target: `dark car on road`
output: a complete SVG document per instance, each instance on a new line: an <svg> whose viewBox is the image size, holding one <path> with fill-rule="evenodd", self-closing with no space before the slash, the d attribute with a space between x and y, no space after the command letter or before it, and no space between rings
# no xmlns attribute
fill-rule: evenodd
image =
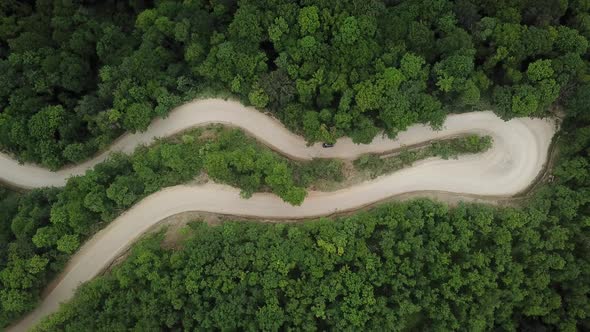
<svg viewBox="0 0 590 332"><path fill-rule="evenodd" d="M332 143L322 143L322 147L325 148L330 148L334 146L334 144Z"/></svg>

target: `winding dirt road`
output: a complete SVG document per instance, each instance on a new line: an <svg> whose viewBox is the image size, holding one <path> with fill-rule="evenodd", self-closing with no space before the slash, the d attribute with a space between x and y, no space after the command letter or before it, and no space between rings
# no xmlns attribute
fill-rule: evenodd
<svg viewBox="0 0 590 332"><path fill-rule="evenodd" d="M200 211L270 219L314 217L352 210L404 193L419 191L441 191L488 196L510 196L525 190L540 172L547 158L549 146L556 129L555 121L524 118L505 122L490 112L477 112L448 116L442 131L434 131L427 126L417 125L400 134L396 140L377 138L369 145L355 145L348 139L339 139L334 148L324 149L318 144L308 147L302 138L291 133L276 121L254 109L245 107L236 102L211 99L188 103L172 112L168 118L154 121L146 133L125 136L116 142L110 150L83 164L54 173L35 166L19 164L6 155L0 155L0 180L25 188L63 185L69 176L81 174L87 169L106 158L111 151L131 152L137 144L149 144L156 137L167 136L191 127L212 123L223 123L242 128L267 145L293 158L308 159L315 157L353 158L367 152L386 152L403 146L460 134L474 133L493 136L493 147L483 154L461 156L455 160L427 159L417 163L412 167L348 188L332 192L310 192L302 206L291 206L272 194L259 193L246 200L241 198L237 189L222 185L178 186L167 188L144 199L86 242L70 261L57 284L37 308L8 331L26 331L42 318L58 309L60 303L70 299L78 285L93 278L145 231L164 218L186 211Z"/></svg>

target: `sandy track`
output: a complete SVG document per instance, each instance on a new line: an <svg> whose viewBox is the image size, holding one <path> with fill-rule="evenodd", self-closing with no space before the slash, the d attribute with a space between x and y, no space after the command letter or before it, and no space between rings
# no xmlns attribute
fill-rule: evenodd
<svg viewBox="0 0 590 332"><path fill-rule="evenodd" d="M506 123L490 112L479 112L448 116L442 131L434 131L425 126L415 125L394 140L379 138L369 145L355 145L348 139L339 140L333 149L324 149L317 145L308 148L303 139L291 133L275 121L253 109L244 107L235 102L216 100L204 100L187 104L174 111L168 119L155 121L146 133L125 136L114 144L111 150L129 152L138 144L151 142L154 137L167 136L192 126L210 123L225 123L245 129L266 144L292 157L304 159L315 157L353 158L363 153L388 151L403 146L457 134L474 133L492 136L494 143L491 149L481 154L463 156L455 160L428 159L417 163L412 167L348 188L332 192L311 192L301 206L290 206L273 194L257 193L247 200L240 198L239 190L224 185L178 186L167 188L144 199L86 242L70 261L56 286L32 313L9 330L14 331L26 331L46 315L57 310L60 303L70 299L78 285L93 278L145 231L164 218L186 211L200 211L272 219L290 219L316 217L356 209L403 193L428 190L495 196L511 196L523 190L534 181L546 162L549 146L556 128L554 120L530 119L514 119ZM0 156L1 179L18 186L35 187L50 185L63 185L68 176L81 173L107 157L106 153L81 165L55 173L31 165L20 165L5 156Z"/></svg>
<svg viewBox="0 0 590 332"><path fill-rule="evenodd" d="M27 189L50 186L63 186L69 177L83 174L86 170L103 161L113 152L131 153L139 145L152 143L157 137L167 137L192 127L216 123L225 124L241 128L257 138L261 142L277 151L294 159L331 158L353 159L364 153L382 153L397 149L405 145L411 145L434 139L438 139L453 135L471 133L489 134L497 138L503 137L509 139L515 135L507 136L509 130L523 130L522 135L526 136L532 126L540 126L536 122L548 122L541 120L520 119L507 122L502 121L491 112L481 112L451 115L447 118L444 130L434 131L428 126L416 125L403 132L394 140L379 136L371 144L365 145L354 144L349 138L341 138L333 148L325 149L318 143L312 146L307 146L303 138L291 132L274 119L251 107L246 107L235 101L227 101L219 99L206 99L188 103L173 110L167 118L153 121L146 132L122 135L107 151L83 163L54 172L32 164L20 164L9 155L0 153L0 180L14 186ZM546 132L539 134L552 136L554 131L550 128L545 128ZM529 147L543 142L522 142Z"/></svg>

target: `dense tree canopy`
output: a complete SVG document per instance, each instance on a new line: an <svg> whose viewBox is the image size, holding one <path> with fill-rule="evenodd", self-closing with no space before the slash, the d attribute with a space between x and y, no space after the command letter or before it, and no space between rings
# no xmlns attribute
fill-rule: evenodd
<svg viewBox="0 0 590 332"><path fill-rule="evenodd" d="M567 107L568 115L559 143L560 157L554 171L555 179L519 208L500 208L464 203L453 209L427 200L388 204L371 211L333 221L325 220L307 222L300 225L279 225L233 222L214 227L193 223L191 235L176 249L163 248L157 236L138 245L128 260L108 274L84 286L72 301L38 327L38 331L93 329L111 330L133 328L145 330L180 329L251 329L262 330L301 329L472 330L576 331L590 329L590 261L587 254L590 249L590 119L588 85L576 89Z"/></svg>
<svg viewBox="0 0 590 332"><path fill-rule="evenodd" d="M305 186L319 178L337 179L342 177L340 166L336 161L325 160L299 165L289 162L267 149L261 147L238 130L210 129L208 138L200 138L201 129L183 135L181 139L173 138L150 147L141 147L132 156L116 155L80 176L71 178L63 189L40 189L21 194L13 193L0 187L0 328L24 312L32 309L42 289L55 274L60 271L70 255L77 250L83 240L144 197L165 187L189 181L202 172L219 182L228 183L241 188L246 197L257 191L270 190L291 204L300 204L306 196Z"/></svg>
<svg viewBox="0 0 590 332"><path fill-rule="evenodd" d="M535 330L590 330L590 269L588 256L590 232L590 88L587 67L590 18L588 1L360 0L326 1L254 0L166 1L118 0L96 1L1 1L0 6L0 149L13 152L24 161L35 161L52 168L85 159L125 131L144 131L154 117L164 117L176 105L204 94L230 93L255 107L268 109L288 126L313 141L333 142L338 136L349 135L357 142L368 142L381 130L392 136L416 121L439 126L448 112L490 107L503 117L544 115L560 100L568 114L559 140L560 158L554 170L554 180L521 208L495 208L466 204L453 209L426 200L390 205L333 222L323 220L294 226L229 223L215 229L197 223L191 236L179 250L162 249L157 238L144 242L121 267L83 288L73 303L46 321L40 330L99 330L240 329L273 330L284 329ZM41 290L88 236L145 196L167 186L188 181L202 171L215 180L240 187L245 198L260 189L273 192L294 205L305 199L305 187L316 178L342 178L341 164L323 160L297 166L257 146L237 131L224 131L214 140L204 141L191 134L143 148L131 156L117 155L84 175L70 180L65 188L14 193L0 188L0 328L34 307Z"/></svg>
<svg viewBox="0 0 590 332"><path fill-rule="evenodd" d="M588 80L584 58L588 45L590 19L584 1L517 1L427 0L391 1L363 0L294 2L289 0L191 1L110 1L97 2L37 0L34 5L15 1L3 2L0 10L0 147L16 153L22 160L39 162L54 169L68 162L78 162L109 143L124 131L144 131L154 117L165 116L174 106L204 93L230 92L249 104L270 110L288 126L314 141L332 141L339 136L348 135L358 142L368 142L382 129L391 136L418 121L438 126L449 111L490 107L505 117L541 115L577 82Z"/></svg>
<svg viewBox="0 0 590 332"><path fill-rule="evenodd" d="M130 156L118 154L99 164L82 176L70 178L63 189L39 189L17 195L0 187L0 268L0 327L16 317L21 313L31 309L43 288L54 275L62 269L69 256L76 251L85 239L144 197L165 187L187 182L202 174L218 182L230 184L241 189L243 197L247 198L255 192L266 191L273 192L287 202L294 205L301 204L307 194L306 188L320 181L336 182L344 180L341 161L329 159L316 159L304 162L291 161L260 145L237 129L218 127L199 129L160 141L149 147L140 147ZM457 146L434 145L428 148L432 153L419 157L423 159L436 153L440 155L477 152L481 150L478 139L475 145L455 144ZM35 263L35 269L23 280L24 266ZM469 140L458 139L458 143Z"/></svg>
<svg viewBox="0 0 590 332"><path fill-rule="evenodd" d="M406 330L513 330L534 331L545 330L576 331L590 328L590 288L589 231L590 177L587 171L576 180L559 177L558 183L544 190L524 208L495 208L464 203L453 209L425 200L384 205L373 211L339 219L311 221L298 225L283 225L231 222L213 228L201 223L192 224L193 233L175 249L161 248L159 236L142 242L122 265L84 286L72 301L38 327L36 331L120 330L124 329L153 330L217 329L224 330L305 330L346 329L399 331ZM556 171L570 173L562 167L576 167L566 160ZM566 185L585 183L575 190Z"/></svg>
<svg viewBox="0 0 590 332"><path fill-rule="evenodd" d="M96 119L110 107L112 92L102 96L98 95L99 71L108 66L121 63L124 58L132 53L138 42L132 35L134 15L143 6L133 6L138 1L126 2L110 0L83 6L77 1L40 1L3 1L0 7L0 80L0 130L3 134L0 140L1 148L16 152L23 160L37 161L51 167L57 167L68 161L79 161L97 149L100 135L108 142L118 135L120 131L97 130L94 124Z"/></svg>

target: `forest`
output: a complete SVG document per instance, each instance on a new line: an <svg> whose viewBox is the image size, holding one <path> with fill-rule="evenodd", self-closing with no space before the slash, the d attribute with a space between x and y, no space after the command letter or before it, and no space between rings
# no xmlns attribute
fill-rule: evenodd
<svg viewBox="0 0 590 332"><path fill-rule="evenodd" d="M82 176L70 178L64 188L37 189L24 193L14 192L0 186L0 203L2 220L0 231L0 284L0 325L4 325L19 314L32 309L42 290L55 275L62 270L69 258L87 238L143 198L163 188L188 182L203 175L219 183L226 183L242 189L242 197L247 198L255 192L271 191L290 204L300 205L307 194L307 188L319 181L339 183L344 180L341 161L333 159L316 159L305 162L296 162L289 160L262 146L237 129L228 129L218 126L206 128L200 128L160 141L150 147L139 147L133 155L116 154ZM478 144L479 139L476 135L442 142L427 147L424 155L402 160L394 157L391 163L409 166L413 161L435 155L445 156L478 152L485 147ZM382 165L383 173L392 170ZM388 162L392 158L382 159Z"/></svg>
<svg viewBox="0 0 590 332"><path fill-rule="evenodd" d="M0 187L0 211L2 217L0 225L0 309L0 327L21 313L33 308L41 291L63 266L84 240L142 198L165 187L188 182L204 171L210 178L240 187L244 197L267 188L292 204L300 204L306 194L305 188L294 183L310 182L319 177L325 179L341 176L338 166L330 168L325 166L337 161L328 160L312 162L301 166L289 163L268 149L259 146L237 129L225 130L219 127L217 135L208 134L208 138L201 138L204 129L197 129L178 138L172 138L149 147L141 147L131 156L120 154L114 155L82 176L71 178L64 188L36 189L26 193L15 193ZM334 174L325 174L332 169Z"/></svg>
<svg viewBox="0 0 590 332"><path fill-rule="evenodd" d="M286 125L311 141L332 141L344 134L358 142L368 143L381 129L391 136L417 122L441 125L446 113L490 107L504 117L547 114L552 104L569 93L576 82L588 80L584 58L590 35L590 21L587 1L519 0L510 1L430 0L391 1L294 1L287 0L131 1L20 1L2 1L0 11L0 148L14 153L23 161L36 162L54 169L68 163L78 162L107 146L121 133L145 130L153 118L166 116L172 108L187 100L204 95L230 94L255 107L268 109Z"/></svg>
<svg viewBox="0 0 590 332"><path fill-rule="evenodd" d="M590 118L586 114L584 127L562 138L563 155L555 171L555 181L541 190L522 207L500 208L474 204L462 204L453 208L427 200L385 204L373 210L334 220L322 219L296 224L272 224L249 222L225 222L217 227L198 222L191 224L185 239L171 248L161 245L162 234L150 237L137 245L124 263L79 289L75 298L37 327L35 331L96 331L201 329L208 330L367 330L412 331L439 330L577 331L590 329L590 171Z"/></svg>
<svg viewBox="0 0 590 332"><path fill-rule="evenodd" d="M470 203L452 207L426 200L388 204L347 217L288 225L230 222L214 227L194 222L180 248L163 248L160 235L142 241L122 265L84 286L73 301L38 327L38 331L221 329L277 330L290 329L488 330L573 331L590 329L590 77L588 73L588 40L590 36L590 2L583 0L412 0L402 1L352 0L210 0L206 1L122 0L6 0L0 2L0 150L53 169L84 160L110 145L120 134L145 130L150 122L190 99L212 96L231 97L270 113L311 142L332 142L345 135L360 143L368 143L383 130L391 138L414 122L438 127L450 112L491 109L504 118L551 115L556 110L566 113L557 144L559 152L552 180L517 207L492 207ZM300 166L258 145L238 130L219 130L213 139L202 139L200 129L137 150L132 156L117 155L62 187L19 192L0 187L0 329L34 308L42 291L85 239L144 197L168 186L192 181L199 174L241 188L244 198L258 191L271 191L293 205L304 201L307 187L317 179L342 179L339 162L324 159ZM355 163L377 175L399 166L369 155ZM462 145L442 144L424 152L448 157L475 148L464 141ZM475 149L485 149L485 139L476 143Z"/></svg>

